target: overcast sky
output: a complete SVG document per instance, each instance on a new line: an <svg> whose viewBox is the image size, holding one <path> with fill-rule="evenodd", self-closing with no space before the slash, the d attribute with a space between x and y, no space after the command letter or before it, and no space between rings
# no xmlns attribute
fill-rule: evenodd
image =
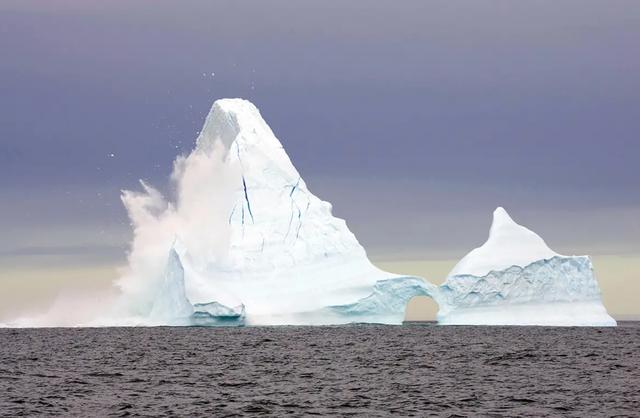
<svg viewBox="0 0 640 418"><path fill-rule="evenodd" d="M129 235L127 220L119 199L119 189L135 187L140 177L164 188L175 156L189 151L213 100L225 97L243 97L256 103L314 193L331 203L372 255L379 258L458 258L485 239L494 207L504 205L515 219L537 231L560 253L635 254L640 247L640 50L640 1L402 1L249 2L245 1L20 1L0 2L0 231L0 266L112 262L122 260Z"/></svg>

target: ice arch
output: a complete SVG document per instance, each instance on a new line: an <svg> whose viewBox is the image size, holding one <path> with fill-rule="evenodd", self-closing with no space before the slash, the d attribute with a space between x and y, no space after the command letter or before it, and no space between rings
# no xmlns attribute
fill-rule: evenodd
<svg viewBox="0 0 640 418"><path fill-rule="evenodd" d="M419 296L415 296L409 299L405 308L404 322L421 321L436 321L439 308L439 306L431 296L425 295L421 295Z"/></svg>

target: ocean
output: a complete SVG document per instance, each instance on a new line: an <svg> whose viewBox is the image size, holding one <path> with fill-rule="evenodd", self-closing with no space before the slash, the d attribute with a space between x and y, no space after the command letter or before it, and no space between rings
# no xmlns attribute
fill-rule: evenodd
<svg viewBox="0 0 640 418"><path fill-rule="evenodd" d="M159 416L235 416L258 415L285 416L568 416L585 417L608 416L640 416L640 322L622 322L618 328L488 327L409 324L401 326L360 325L316 327L171 328L112 328L0 329L0 415L5 416Z"/></svg>

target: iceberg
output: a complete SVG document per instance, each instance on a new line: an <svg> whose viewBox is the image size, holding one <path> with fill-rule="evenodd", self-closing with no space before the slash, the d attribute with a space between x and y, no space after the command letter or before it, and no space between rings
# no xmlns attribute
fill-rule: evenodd
<svg viewBox="0 0 640 418"><path fill-rule="evenodd" d="M345 221L333 216L331 204L314 196L254 104L240 99L224 99L214 102L190 155L177 157L172 176L176 197L169 201L160 192L142 181L143 192L123 191L122 198L134 230L127 268L117 282L122 294L110 313L84 324L92 326L170 325L175 326L311 325L358 323L401 324L410 298L429 295L439 304L438 324L592 326L616 326L616 321L607 314L589 256L563 256L551 250L540 236L515 222L502 207L495 210L488 240L462 258L439 287L420 278L389 273L375 267ZM0 326L61 325L47 316L4 324Z"/></svg>
<svg viewBox="0 0 640 418"><path fill-rule="evenodd" d="M601 294L590 258L586 256L565 256L557 254L549 248L542 238L532 231L514 222L505 210L500 207L495 210L488 240L482 246L471 251L454 267L443 284L430 294L439 305L438 324L450 324L581 326L615 326L616 322L607 312L601 300Z"/></svg>
<svg viewBox="0 0 640 418"><path fill-rule="evenodd" d="M402 322L407 301L413 296L426 294L431 285L419 278L397 275L380 270L370 262L364 249L342 219L332 216L332 205L312 194L279 141L253 104L242 99L221 99L213 104L191 154L177 160L173 177L179 188L176 202L166 202L158 191L143 183L144 193L124 192L123 199L134 225L134 243L130 256L130 273L119 282L130 312L141 324L206 325L343 324L353 322L376 322L398 324ZM217 199L215 205L208 201L212 196Z"/></svg>
<svg viewBox="0 0 640 418"><path fill-rule="evenodd" d="M313 195L278 140L253 104L242 99L221 99L213 104L191 154L176 161L173 177L178 187L176 202L167 202L158 191L143 183L144 193L124 192L123 199L134 226L134 240L130 257L130 272L120 283L129 313L140 324L193 325L216 325L341 324L355 322L401 324L408 301L415 296L431 296L439 305L438 324L533 325L616 325L603 306L591 262L588 256L563 256L551 250L537 234L513 221L503 207L495 210L488 240L480 247L473 250L455 266L442 286L435 286L420 278L387 273L374 266L344 220L333 217L331 204Z"/></svg>

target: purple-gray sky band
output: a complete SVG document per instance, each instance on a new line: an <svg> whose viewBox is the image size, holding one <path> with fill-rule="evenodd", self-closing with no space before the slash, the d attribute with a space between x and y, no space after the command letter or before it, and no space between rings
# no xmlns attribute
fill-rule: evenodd
<svg viewBox="0 0 640 418"><path fill-rule="evenodd" d="M367 248L472 248L485 234L493 207L504 204L518 221L523 215L555 248L597 241L612 251L625 252L639 245L639 221L627 212L640 208L640 50L640 2L610 1L349 2L327 1L313 3L221 1L59 2L8 1L0 5L0 200L5 241L0 247L0 259L26 252L64 254L63 246L19 236L39 225L86 227L97 252L118 253L111 244L100 245L94 230L127 223L118 199L119 188L135 187L138 177L164 185L176 154L189 151L213 99L238 96L254 101L315 193L331 202ZM621 216L579 217L587 208ZM565 210L583 220L568 224ZM77 240L66 247L82 248Z"/></svg>

